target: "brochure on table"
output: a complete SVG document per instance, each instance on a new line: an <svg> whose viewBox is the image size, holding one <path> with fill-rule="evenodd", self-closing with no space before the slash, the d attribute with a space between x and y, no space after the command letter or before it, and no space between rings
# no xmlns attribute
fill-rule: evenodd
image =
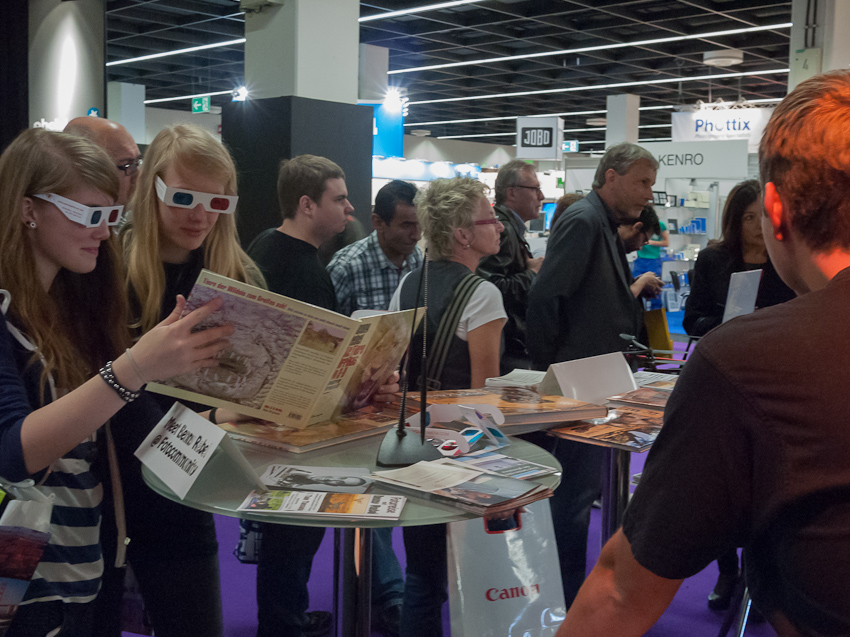
<svg viewBox="0 0 850 637"><path fill-rule="evenodd" d="M225 324L235 327L227 349L220 355L218 367L204 369L159 383L148 383L148 389L180 399L226 408L239 413L299 428L330 420L368 405L380 382L397 369L409 340L414 310L381 314L357 320L309 304L303 303L202 270L189 297L184 314L218 297L224 300L222 307L199 325L197 330Z"/></svg>

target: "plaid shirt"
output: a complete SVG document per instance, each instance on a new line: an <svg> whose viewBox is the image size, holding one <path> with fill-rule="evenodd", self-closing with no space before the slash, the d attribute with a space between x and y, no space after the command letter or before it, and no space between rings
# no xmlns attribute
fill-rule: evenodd
<svg viewBox="0 0 850 637"><path fill-rule="evenodd" d="M385 255L378 242L377 234L374 230L369 236L338 251L332 259L327 268L334 286L338 304L337 312L348 316L357 309L371 309L386 310L392 297L402 277L411 270L420 267L422 263L422 257L418 245L400 268L395 266Z"/></svg>

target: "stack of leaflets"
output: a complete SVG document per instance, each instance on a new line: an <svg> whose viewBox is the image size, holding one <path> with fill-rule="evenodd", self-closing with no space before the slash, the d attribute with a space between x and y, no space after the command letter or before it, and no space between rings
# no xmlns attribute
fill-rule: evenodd
<svg viewBox="0 0 850 637"><path fill-rule="evenodd" d="M398 520L406 500L406 497L394 495L371 495L348 493L304 492L272 490L264 492L253 491L237 509L241 511L261 511L265 513L277 513L289 515L328 516L351 519L379 519Z"/></svg>
<svg viewBox="0 0 850 637"><path fill-rule="evenodd" d="M420 462L406 468L376 472L372 476L384 484L418 496L451 505L480 516L506 512L552 496L552 490L546 487L514 478L462 467L447 459L442 459L430 462Z"/></svg>
<svg viewBox="0 0 850 637"><path fill-rule="evenodd" d="M658 410L624 406L612 407L607 417L570 423L563 427L553 429L552 433L558 437L603 446L638 452L646 451L651 447L662 427L663 414Z"/></svg>
<svg viewBox="0 0 850 637"><path fill-rule="evenodd" d="M453 404L470 405L481 404L492 405L498 408L504 416L505 422L500 427L506 435L515 435L549 428L567 421L588 418L604 417L607 412L606 407L561 396L547 395L543 396L533 391L519 387L512 387L451 390L429 392L427 396L428 405ZM412 410L417 410L419 406L419 395L408 394L407 403Z"/></svg>
<svg viewBox="0 0 850 637"><path fill-rule="evenodd" d="M642 371L634 372L634 378L638 387L648 387L652 389L659 389L667 391L672 391L679 377L678 375L658 372Z"/></svg>
<svg viewBox="0 0 850 637"><path fill-rule="evenodd" d="M518 387L528 389L532 391L538 391L538 387L546 375L545 371L521 369L515 369L508 374L498 377L487 378L485 382L485 387L491 388Z"/></svg>

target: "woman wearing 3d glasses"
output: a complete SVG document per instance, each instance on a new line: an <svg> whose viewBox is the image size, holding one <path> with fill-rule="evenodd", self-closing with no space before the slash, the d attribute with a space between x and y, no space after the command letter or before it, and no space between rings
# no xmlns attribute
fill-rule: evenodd
<svg viewBox="0 0 850 637"><path fill-rule="evenodd" d="M174 308L176 294L188 295L202 268L248 283L265 287L262 275L239 245L234 214L237 200L235 166L226 148L205 131L193 126L178 125L161 131L147 150L132 203L132 220L121 231L131 293L131 306L139 334L145 333ZM128 547L128 560L135 574L156 634L164 637L204 635L214 637L222 632L217 543L212 515L171 502L150 490L142 481L140 463L132 454L146 433L128 426L117 440L126 505L127 534L132 540ZM173 399L155 396L164 412L174 403ZM117 634L116 620L105 634ZM218 420L231 417L217 409ZM200 412L207 407L191 405Z"/></svg>
<svg viewBox="0 0 850 637"><path fill-rule="evenodd" d="M113 205L119 186L113 164L104 151L81 137L31 128L20 135L0 157L0 214L6 215L0 227L0 282L3 314L0 329L0 477L7 486L13 482L21 499L54 496L49 542L10 628L9 636L42 636L61 626L63 636L91 635L91 610L103 568L98 535L103 487L91 469L95 450L94 433L138 395L145 378L166 378L218 363L215 358L231 328L192 334L189 330L221 304L217 301L178 321L177 311L127 350L130 343L122 272L117 265L117 254L109 225L120 221L121 208Z"/></svg>

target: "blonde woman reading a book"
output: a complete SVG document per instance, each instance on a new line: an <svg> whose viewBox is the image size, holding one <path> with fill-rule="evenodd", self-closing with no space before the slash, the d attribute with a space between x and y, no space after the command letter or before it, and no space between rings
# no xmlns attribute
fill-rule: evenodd
<svg viewBox="0 0 850 637"><path fill-rule="evenodd" d="M184 302L132 346L127 326L127 303L111 226L120 222L122 208L114 205L119 186L113 163L103 150L79 136L30 128L16 138L0 157L0 212L4 217L0 232L0 280L3 316L0 331L0 476L4 483L20 483L22 497L53 496L51 539L9 630L10 637L40 637L61 628L61 634L76 637L92 636L92 602L97 594L103 567L98 533L103 486L92 469L100 427L136 400L146 379L166 378L217 365L215 357L232 328L226 327L192 335L191 328L221 305L218 300L179 320Z"/></svg>
<svg viewBox="0 0 850 637"><path fill-rule="evenodd" d="M227 149L204 130L194 126L180 125L161 130L148 148L131 205L132 218L119 234L126 259L133 327L143 335L174 307L176 295L188 295L202 268L253 285L265 287L261 273L239 245L235 219L237 178L235 166ZM128 535L132 538L127 557L137 580L156 634L163 637L204 635L214 637L222 632L217 543L212 515L171 502L150 490L142 480L140 463L132 454L142 439L135 435L126 435L118 443L126 499ZM212 419L231 420L234 415L197 405L190 405ZM158 395L156 401L164 412L174 401ZM112 618L111 634L115 634L116 618Z"/></svg>

